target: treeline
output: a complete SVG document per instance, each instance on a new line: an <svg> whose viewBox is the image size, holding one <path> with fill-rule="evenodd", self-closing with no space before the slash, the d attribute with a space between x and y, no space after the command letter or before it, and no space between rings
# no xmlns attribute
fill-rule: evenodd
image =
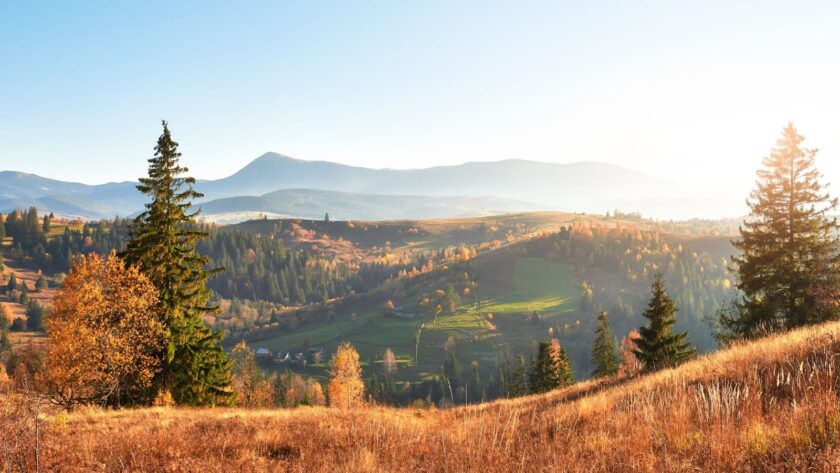
<svg viewBox="0 0 840 473"><path fill-rule="evenodd" d="M240 299L294 306L325 302L329 299L368 288L416 266L425 264L425 256L411 264L395 265L378 262L355 264L344 263L332 256L308 249L287 250L282 239L251 232L205 225L196 225L197 230L208 233L208 237L199 242L197 248L200 255L208 257L211 267L222 267L226 270L210 279L207 286L219 297L227 299ZM77 227L65 226L63 232L48 236L52 219L49 215L39 219L37 210L33 207L27 211L15 211L0 221L0 229L13 238L11 256L24 265L39 269L48 274L66 273L71 266L74 256L94 253L104 255L113 250L122 251L130 237L131 219L118 219L84 223Z"/></svg>

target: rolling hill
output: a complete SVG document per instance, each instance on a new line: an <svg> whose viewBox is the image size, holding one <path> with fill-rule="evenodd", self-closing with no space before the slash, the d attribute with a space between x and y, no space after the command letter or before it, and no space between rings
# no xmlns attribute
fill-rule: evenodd
<svg viewBox="0 0 840 473"><path fill-rule="evenodd" d="M203 219L219 223L235 223L261 213L274 216L322 219L327 212L335 220L394 220L484 216L541 209L540 205L489 196L463 196L443 197L366 194L305 189L284 189L259 196L241 196L218 199L200 204Z"/></svg>
<svg viewBox="0 0 840 473"><path fill-rule="evenodd" d="M199 181L195 188L206 195L202 202L210 209L220 209L218 215L247 212L275 213L268 208L277 208L279 195L271 196L276 191L287 190L286 196L299 202L280 205L280 210L298 212L289 215L297 217L311 217L316 210L301 206L307 198L318 204L337 199L314 191L350 192L355 203L339 209L348 213L341 218L362 219L382 212L375 209L386 196L393 195L410 198L400 203L408 206L400 213L403 217L420 218L425 216L448 217L483 214L489 211L568 210L599 213L617 208L659 218L720 217L740 214L741 201L732 202L716 197L710 192L617 166L592 162L562 164L517 160L490 162L472 162L454 166L442 166L411 170L373 169L320 161L304 161L273 153L266 153L230 176L216 180ZM94 219L133 214L141 210L144 200L131 181L93 185L60 181L20 172L0 171L0 212L32 206L66 216ZM222 211L229 208L248 210Z"/></svg>
<svg viewBox="0 0 840 473"><path fill-rule="evenodd" d="M43 413L40 466L49 471L287 471L410 472L611 471L836 471L840 441L840 402L834 389L840 381L840 325L836 322L766 338L702 357L677 368L635 378L602 378L544 394L444 410L429 409L369 407L351 410L310 408L272 410L161 408L109 411L88 409L68 415ZM35 452L29 448L6 454L35 469Z"/></svg>

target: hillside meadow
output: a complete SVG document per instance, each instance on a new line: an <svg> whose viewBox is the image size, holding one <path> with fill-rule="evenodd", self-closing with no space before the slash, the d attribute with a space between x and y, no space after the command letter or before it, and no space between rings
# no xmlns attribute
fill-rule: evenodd
<svg viewBox="0 0 840 473"><path fill-rule="evenodd" d="M840 464L840 405L836 392L840 376L840 323L835 322L744 344L700 358L675 369L633 379L600 379L541 395L446 410L424 410L371 407L354 410L315 408L276 410L153 408L130 410L83 409L69 414L54 411L44 404L34 411L32 401L11 393L3 396L1 458L5 471L152 471L353 471L366 472L433 471L836 471Z"/></svg>

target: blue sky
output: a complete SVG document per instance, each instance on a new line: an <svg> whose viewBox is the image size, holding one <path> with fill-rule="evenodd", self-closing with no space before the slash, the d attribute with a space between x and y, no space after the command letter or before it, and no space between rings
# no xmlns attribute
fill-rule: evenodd
<svg viewBox="0 0 840 473"><path fill-rule="evenodd" d="M310 160L321 159L363 166L405 168L511 158L559 162L588 160L613 163L688 182L716 182L749 188L756 168L787 120L794 120L811 145L822 149L818 163L829 180L840 180L840 2L326 2L0 2L0 167L90 183L134 179L143 174L163 118L168 119L193 174L202 179L226 176L268 150Z"/></svg>

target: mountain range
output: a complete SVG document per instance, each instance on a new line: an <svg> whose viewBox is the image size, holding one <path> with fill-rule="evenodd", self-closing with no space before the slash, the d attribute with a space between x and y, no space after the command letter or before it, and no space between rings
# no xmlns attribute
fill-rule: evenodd
<svg viewBox="0 0 840 473"><path fill-rule="evenodd" d="M329 213L336 219L390 219L470 216L536 210L567 210L602 213L616 208L658 218L721 217L731 214L731 203L711 198L701 190L688 188L679 183L610 164L587 162L563 164L518 160L467 163L459 165L406 170L364 168L323 161L305 161L267 152L230 176L221 179L199 181L195 188L206 196L199 203L206 219L234 221L256 213L311 218ZM92 219L132 215L141 210L145 199L135 188L134 181L91 185L62 181L16 171L2 171L0 175L0 213L32 206L61 215Z"/></svg>

